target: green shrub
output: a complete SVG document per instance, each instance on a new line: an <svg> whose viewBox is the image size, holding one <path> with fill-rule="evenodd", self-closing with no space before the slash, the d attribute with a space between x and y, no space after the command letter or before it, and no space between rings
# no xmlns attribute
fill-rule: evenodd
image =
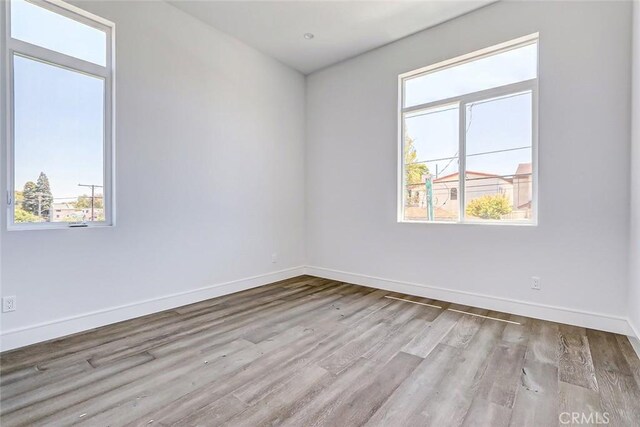
<svg viewBox="0 0 640 427"><path fill-rule="evenodd" d="M508 198L503 195L495 194L497 195L485 195L470 201L467 205L466 210L466 214L470 216L486 219L490 219L499 220L504 215L512 212L512 207Z"/></svg>
<svg viewBox="0 0 640 427"><path fill-rule="evenodd" d="M38 216L19 207L15 209L14 216L14 223L24 223L39 222L42 220Z"/></svg>

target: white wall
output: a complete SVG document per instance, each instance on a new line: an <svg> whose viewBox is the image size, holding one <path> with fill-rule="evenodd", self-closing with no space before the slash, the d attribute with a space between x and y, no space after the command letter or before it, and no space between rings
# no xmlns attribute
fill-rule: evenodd
<svg viewBox="0 0 640 427"><path fill-rule="evenodd" d="M628 270L630 81L631 4L627 2L501 2L318 72L307 78L307 237L308 265L319 267L311 272L392 287L400 282L440 288L425 288L424 294L521 312L621 332L626 332ZM540 32L539 227L403 224L396 223L397 81L398 74L535 32ZM529 284L533 275L542 277L542 291L532 291ZM530 304L558 306L568 310L542 310ZM402 289L419 289L413 285Z"/></svg>
<svg viewBox="0 0 640 427"><path fill-rule="evenodd" d="M632 142L631 171L632 175L631 194L631 239L630 256L631 270L629 300L629 315L630 321L635 330L636 337L640 338L640 1L635 1L633 8L633 73L633 95L632 118L633 125L632 134Z"/></svg>
<svg viewBox="0 0 640 427"><path fill-rule="evenodd" d="M630 70L630 3L617 2L502 2L311 75L307 78L306 155L305 150L305 77L162 2L74 2L117 23L117 181L117 224L116 228L7 232L4 222L0 231L0 294L17 296L18 311L0 315L3 350L297 274L306 257L312 273L339 276L392 287L401 282L419 285L406 287L407 292L423 289L423 294L487 306L502 301L500 308L523 312L528 305L537 316L553 318L558 312L543 305L562 306L580 323L591 311L590 326L621 331L619 320L630 310L637 329L639 289L640 177L636 172L633 188L629 186ZM540 85L540 226L534 227L396 224L396 115L398 74L536 31L541 32ZM629 221L634 227L633 282L629 307L625 298L629 276ZM543 290L535 293L528 288L531 275L541 275ZM626 208L630 191L635 196L633 218ZM634 171L640 166L639 149L634 150ZM279 254L278 264L270 263L273 251ZM639 144L636 106L635 147Z"/></svg>
<svg viewBox="0 0 640 427"><path fill-rule="evenodd" d="M117 226L112 228L8 232L2 220L2 295L16 295L18 311L2 314L3 349L64 334L217 294L218 290L189 294L182 293L227 282L304 265L304 75L205 25L164 2L76 2L74 3L117 24ZM302 272L293 270L252 279L223 287L226 292L245 286L253 286ZM271 263L271 252L278 252L278 263ZM143 301L141 306L119 307Z"/></svg>

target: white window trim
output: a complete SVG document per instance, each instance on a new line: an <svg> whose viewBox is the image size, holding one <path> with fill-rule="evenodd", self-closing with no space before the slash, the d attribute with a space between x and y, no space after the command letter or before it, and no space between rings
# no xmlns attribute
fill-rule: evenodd
<svg viewBox="0 0 640 427"><path fill-rule="evenodd" d="M4 23L5 30L0 35L5 67L3 67L6 96L4 120L6 132L7 179L6 208L6 218L7 230L35 230L103 227L115 225L115 78L115 24L109 21L60 0L26 0L31 3L105 32L107 41L106 52L106 65L102 66L19 40L11 38L11 1L5 1L5 7L0 7L0 22ZM14 153L14 99L13 54L103 79L104 83L104 121L103 170L104 221L91 221L84 223L82 227L73 226L64 222L14 223L15 160Z"/></svg>
<svg viewBox="0 0 640 427"><path fill-rule="evenodd" d="M404 107L404 82L410 79L513 49L536 43L539 50L539 33L534 33L526 36L431 65L399 75L398 80L398 132L397 219L398 223L470 225L538 226L538 198L539 187L538 176L538 100L539 68L536 73L537 77L533 79L479 91L463 95L408 107ZM466 218L465 212L466 194L465 190L466 160L466 110L467 104L497 97L531 91L532 99L532 218L524 220L476 220ZM404 164L404 116L409 113L425 109L453 104L459 107L459 182L458 191L459 216L457 221L430 220L408 220L404 218L405 181Z"/></svg>

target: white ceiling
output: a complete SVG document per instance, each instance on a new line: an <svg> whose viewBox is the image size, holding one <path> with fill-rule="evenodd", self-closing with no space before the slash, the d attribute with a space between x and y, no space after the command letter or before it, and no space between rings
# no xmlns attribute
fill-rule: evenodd
<svg viewBox="0 0 640 427"><path fill-rule="evenodd" d="M471 1L449 0L414 1L228 1L172 0L173 5L212 26L233 36L292 67L306 74L386 44L479 8L496 0L475 0ZM316 37L308 41L302 36L306 33L313 33Z"/></svg>

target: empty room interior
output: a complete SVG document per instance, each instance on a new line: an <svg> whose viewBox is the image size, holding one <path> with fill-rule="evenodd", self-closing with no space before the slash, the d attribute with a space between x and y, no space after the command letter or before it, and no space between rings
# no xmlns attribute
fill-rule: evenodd
<svg viewBox="0 0 640 427"><path fill-rule="evenodd" d="M230 426L539 427L571 425L640 427L640 1L426 0L406 1L0 0L0 212L0 422L1 426Z"/></svg>

